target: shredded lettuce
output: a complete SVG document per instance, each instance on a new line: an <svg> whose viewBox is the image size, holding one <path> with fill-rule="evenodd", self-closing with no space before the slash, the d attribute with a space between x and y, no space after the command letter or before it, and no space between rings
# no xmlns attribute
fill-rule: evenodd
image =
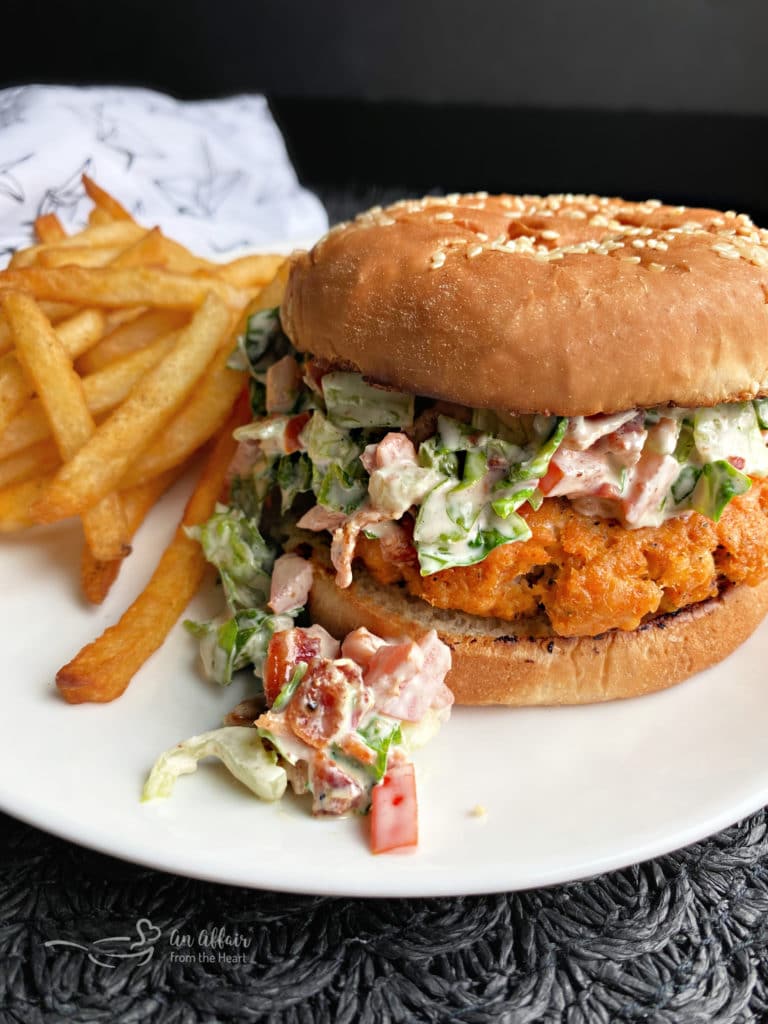
<svg viewBox="0 0 768 1024"><path fill-rule="evenodd" d="M281 331L278 307L255 312L248 317L244 333L238 338L237 347L228 362L229 368L258 375L265 369L263 358L273 346Z"/></svg>
<svg viewBox="0 0 768 1024"><path fill-rule="evenodd" d="M723 459L704 465L690 496L690 507L717 523L725 508L733 498L746 492L752 486L748 476L736 469L728 462Z"/></svg>
<svg viewBox="0 0 768 1024"><path fill-rule="evenodd" d="M427 495L418 513L414 535L422 576L450 567L474 564L483 560L498 545L529 539L531 531L517 510L526 501L538 508L543 497L537 490L538 481L547 471L551 458L561 443L568 423L567 419L537 417L518 429L506 427L488 416L477 417L471 426L441 415L438 420L438 434L419 446L420 465L434 468L443 478ZM486 433L480 424L497 425L521 440L528 439L524 445Z"/></svg>
<svg viewBox="0 0 768 1024"><path fill-rule="evenodd" d="M292 506L294 501L299 494L311 490L312 482L312 465L308 456L304 453L296 453L292 455L281 457L277 464L276 481L281 493L281 508L284 513Z"/></svg>
<svg viewBox="0 0 768 1024"><path fill-rule="evenodd" d="M359 458L364 446L352 438L349 432L336 426L317 409L302 432L300 438L312 466L312 488L319 504L333 510L350 514L360 506L367 494L367 475Z"/></svg>
<svg viewBox="0 0 768 1024"><path fill-rule="evenodd" d="M734 403L696 410L693 419L693 434L697 455L702 463L715 463L727 460L733 456L744 458L746 472L762 476L768 474L768 448L762 436L758 415L754 402Z"/></svg>
<svg viewBox="0 0 768 1024"><path fill-rule="evenodd" d="M270 581L269 571L275 556L261 535L256 521L238 509L220 505L213 516L202 525L188 529L188 535L200 542L207 560L218 569L229 608L249 608L266 603L269 595Z"/></svg>
<svg viewBox="0 0 768 1024"><path fill-rule="evenodd" d="M219 758L230 772L259 798L269 802L279 800L285 792L287 781L285 770L277 764L277 754L265 748L256 730L249 727L231 726L210 731L190 738L160 755L153 767L144 787L142 801L170 797L178 776L194 773L201 759L211 756Z"/></svg>
<svg viewBox="0 0 768 1024"><path fill-rule="evenodd" d="M345 372L330 372L322 378L322 387L328 418L335 426L348 429L361 428L404 428L412 425L414 414L414 396L395 391L378 388L367 383L360 374Z"/></svg>
<svg viewBox="0 0 768 1024"><path fill-rule="evenodd" d="M186 620L184 624L188 631L199 639L201 659L206 677L221 685L229 685L235 672L252 664L255 675L261 677L269 643L275 632L292 628L294 624L294 614L270 614L259 608L250 608L237 611L233 616L201 622Z"/></svg>
<svg viewBox="0 0 768 1024"><path fill-rule="evenodd" d="M392 746L402 744L403 740L401 729L401 723L397 720L381 716L372 716L364 727L357 729L358 733L369 747L376 752L377 757L372 767L374 778L378 783L386 774L389 751Z"/></svg>
<svg viewBox="0 0 768 1024"><path fill-rule="evenodd" d="M334 463L346 466L361 455L362 448L353 441L347 430L337 427L319 411L315 411L300 435L300 440L315 468L326 469Z"/></svg>

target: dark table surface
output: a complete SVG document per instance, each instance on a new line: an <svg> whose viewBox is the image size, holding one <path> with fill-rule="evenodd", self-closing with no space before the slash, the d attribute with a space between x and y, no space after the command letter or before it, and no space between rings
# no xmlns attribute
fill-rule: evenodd
<svg viewBox="0 0 768 1024"><path fill-rule="evenodd" d="M507 1022L566 1021L571 1024L617 1021L730 1023L768 1020L768 819L765 810L710 839L654 861L578 883L515 894L420 900L375 900L302 897L203 883L138 867L86 850L0 814L0 1021L131 1022L297 1021L366 1022L410 1021ZM333 221L394 197L392 189L319 188Z"/></svg>

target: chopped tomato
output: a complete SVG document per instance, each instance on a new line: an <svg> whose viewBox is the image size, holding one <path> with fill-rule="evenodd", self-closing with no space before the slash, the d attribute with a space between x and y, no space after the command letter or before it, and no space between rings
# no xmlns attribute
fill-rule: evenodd
<svg viewBox="0 0 768 1024"><path fill-rule="evenodd" d="M542 494L547 495L563 477L563 472L552 460L545 475L539 480L538 487Z"/></svg>
<svg viewBox="0 0 768 1024"><path fill-rule="evenodd" d="M292 417L286 424L284 436L284 442L286 453L291 454L300 450L299 437L304 427L310 419L311 413L305 412Z"/></svg>
<svg viewBox="0 0 768 1024"><path fill-rule="evenodd" d="M400 848L418 845L417 799L414 768L412 764L407 763L390 769L380 784L374 787L372 793L371 834L371 849L374 854L381 853Z"/></svg>

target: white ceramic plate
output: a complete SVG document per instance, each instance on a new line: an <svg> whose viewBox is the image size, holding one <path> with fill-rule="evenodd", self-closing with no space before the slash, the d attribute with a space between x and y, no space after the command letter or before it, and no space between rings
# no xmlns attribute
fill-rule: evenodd
<svg viewBox="0 0 768 1024"><path fill-rule="evenodd" d="M4 655L0 683L4 727L0 753L0 808L50 832L116 856L169 871L244 886L326 894L377 896L454 895L517 889L575 879L661 854L714 832L768 802L768 685L768 623L725 663L663 694L607 705L559 710L457 709L439 737L416 756L421 841L417 852L374 857L368 852L366 819L315 820L306 801L289 797L277 805L262 804L214 762L180 780L170 801L140 804L142 783L157 754L183 738L219 725L223 715L249 691L247 678L224 690L205 682L196 668L196 643L178 624L164 646L140 671L123 697L112 705L70 707L58 697L53 681L56 669L120 615L144 584L175 527L190 483L181 482L157 507L135 539L134 552L102 607L86 606L78 593L79 527L64 524L16 537L0 537L0 638ZM198 596L187 614L204 617L220 608L215 587ZM487 810L481 818L471 812L480 804Z"/></svg>
<svg viewBox="0 0 768 1024"><path fill-rule="evenodd" d="M85 607L77 592L80 536L74 525L40 529L35 537L2 538L2 669L3 741L0 747L0 807L28 822L79 843L153 867L227 883L302 892L378 896L461 894L536 886L585 876L657 855L703 837L768 802L768 685L768 624L725 663L663 694L609 705L569 709L514 710L458 709L437 740L417 755L421 842L416 853L373 857L367 852L365 819L315 820L305 801L290 798L277 805L263 805L216 764L203 764L196 775L180 779L171 800L143 806L139 801L142 782L156 755L182 738L214 726L248 689L245 680L224 691L203 681L196 668L196 645L179 624L163 647L137 675L124 697L111 705L70 707L57 697L53 681L56 668L116 617L143 585L158 553L171 535L183 501L184 485L179 483L145 524L112 594L101 608ZM213 587L189 611L204 614L218 598ZM479 803L488 811L480 819L470 812Z"/></svg>

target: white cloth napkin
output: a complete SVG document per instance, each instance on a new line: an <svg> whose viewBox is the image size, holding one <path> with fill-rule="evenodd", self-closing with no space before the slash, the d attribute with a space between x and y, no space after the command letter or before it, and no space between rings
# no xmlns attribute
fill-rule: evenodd
<svg viewBox="0 0 768 1024"><path fill-rule="evenodd" d="M144 225L160 225L165 232L206 257L220 257L249 246L313 241L327 229L327 217L318 199L299 185L279 131L262 96L241 96L220 100L183 102L153 91L112 87L83 88L36 85L0 90L0 262L18 246L29 244L35 216L54 210L68 229L84 225L89 207L79 178L84 171L117 197Z"/></svg>

